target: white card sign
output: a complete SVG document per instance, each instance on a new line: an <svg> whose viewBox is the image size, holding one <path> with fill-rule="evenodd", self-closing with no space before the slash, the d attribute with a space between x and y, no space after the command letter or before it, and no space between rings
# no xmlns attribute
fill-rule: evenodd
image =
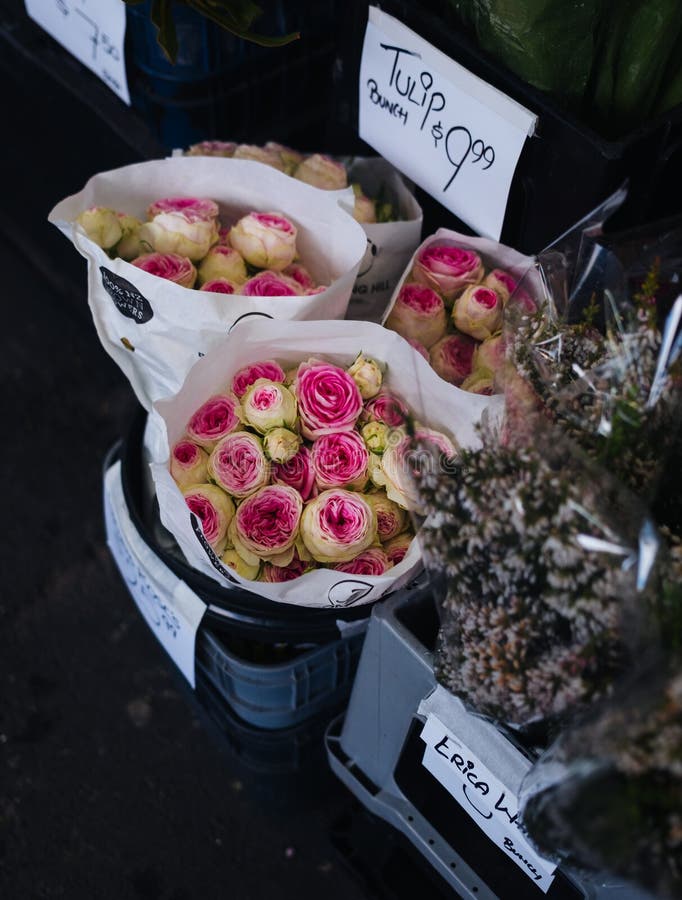
<svg viewBox="0 0 682 900"><path fill-rule="evenodd" d="M195 687L195 646L197 630L207 607L187 585L170 571L142 540L129 517L121 485L120 465L117 461L106 473L104 483L105 521L108 545L129 591L149 627L193 688Z"/></svg>
<svg viewBox="0 0 682 900"><path fill-rule="evenodd" d="M510 857L544 894L553 882L556 865L540 856L528 842L519 823L517 798L478 758L465 744L454 736L436 715L429 714L421 734L426 745L422 763L455 799L492 841Z"/></svg>
<svg viewBox="0 0 682 900"><path fill-rule="evenodd" d="M370 6L360 70L359 99L359 135L407 176L480 234L499 241L510 187L525 139L534 132L538 117L442 53L394 18Z"/></svg>
<svg viewBox="0 0 682 900"><path fill-rule="evenodd" d="M70 53L102 79L127 105L131 104L127 81L124 53L124 42L126 22L126 8L123 0L24 0L28 15Z"/></svg>

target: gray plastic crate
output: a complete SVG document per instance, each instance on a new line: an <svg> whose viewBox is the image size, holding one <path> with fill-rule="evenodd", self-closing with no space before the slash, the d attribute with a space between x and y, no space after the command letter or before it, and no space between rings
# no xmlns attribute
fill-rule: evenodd
<svg viewBox="0 0 682 900"><path fill-rule="evenodd" d="M421 763L424 745L418 735L426 718L418 710L437 687L433 669L433 656L427 647L438 625L428 586L402 593L374 608L347 711L331 723L326 735L327 754L332 769L367 809L404 833L459 896L473 900L519 900L523 897L589 898L593 900L651 900L651 895L613 876L589 876L561 867L548 893L544 895L485 835ZM491 723L468 713L461 702L450 695L444 724L467 744L502 782L514 791L532 762L514 743Z"/></svg>

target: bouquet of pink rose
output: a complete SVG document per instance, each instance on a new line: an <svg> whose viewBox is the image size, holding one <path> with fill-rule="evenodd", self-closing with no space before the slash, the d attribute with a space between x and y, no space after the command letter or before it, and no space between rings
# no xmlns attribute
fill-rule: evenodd
<svg viewBox="0 0 682 900"><path fill-rule="evenodd" d="M295 320L342 318L346 312L358 268L366 248L365 233L339 202L351 203L353 193L323 192L250 160L191 157L149 161L93 176L79 193L60 201L49 216L88 261L88 300L101 342L129 379L142 405L149 409L155 399L177 393L192 364L224 336L235 323L248 316Z"/></svg>
<svg viewBox="0 0 682 900"><path fill-rule="evenodd" d="M503 392L502 370L505 359L505 344L501 333L506 310L509 314L512 308L525 314L534 314L542 305L542 286L534 266L534 260L489 239L469 237L441 229L418 248L397 288L384 320L384 325L402 335L423 356L442 379L469 392L486 395Z"/></svg>
<svg viewBox="0 0 682 900"><path fill-rule="evenodd" d="M297 229L292 220L281 213L251 211L229 226L219 222L219 205L211 199L182 196L155 200L148 208L145 223L131 215L108 208L95 206L83 211L76 220L88 237L112 258L122 258L148 273L186 287L228 295L284 297L322 293L327 286L317 284L307 269L299 262L296 243Z"/></svg>
<svg viewBox="0 0 682 900"><path fill-rule="evenodd" d="M459 441L474 442L474 425L490 401L476 396L453 404L447 386L437 389L438 380L414 351L397 336L375 324L350 322L252 323L242 324L224 344L195 365L178 396L155 404L151 419L154 438L149 441L162 520L178 541L189 561L227 585L237 582L274 599L311 605L341 604L373 599L408 578L421 561L410 514L418 508L412 472L423 460L414 458L414 443L408 432L415 427L420 444L429 444L443 464L455 458ZM435 389L428 395L437 413L423 411L423 386L431 381ZM328 354L310 356L310 347L328 347Z"/></svg>

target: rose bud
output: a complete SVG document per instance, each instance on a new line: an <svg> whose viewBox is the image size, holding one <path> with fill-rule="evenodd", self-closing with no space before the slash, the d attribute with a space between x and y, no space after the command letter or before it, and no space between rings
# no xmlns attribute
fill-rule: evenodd
<svg viewBox="0 0 682 900"><path fill-rule="evenodd" d="M483 340L490 337L502 327L503 305L501 299L494 290L480 285L472 285L463 292L455 301L452 312L453 323L458 330L479 340Z"/></svg>
<svg viewBox="0 0 682 900"><path fill-rule="evenodd" d="M362 428L361 433L364 441L369 451L380 455L384 452L387 442L389 431L388 425L377 421L366 423Z"/></svg>
<svg viewBox="0 0 682 900"><path fill-rule="evenodd" d="M141 255L144 249L139 237L139 230L142 224L140 220L133 216L122 213L118 213L118 219L122 232L122 236L116 247L116 254L121 258L130 261Z"/></svg>
<svg viewBox="0 0 682 900"><path fill-rule="evenodd" d="M461 334L451 334L444 337L431 348L430 354L432 367L441 378L454 385L459 386L471 374L473 367L473 359L476 346L476 342L468 336Z"/></svg>
<svg viewBox="0 0 682 900"><path fill-rule="evenodd" d="M297 406L296 399L290 390L280 383L272 382L266 379L259 379L248 388L242 399L242 415L245 422L263 434L275 428L283 428L294 429L297 419Z"/></svg>
<svg viewBox="0 0 682 900"><path fill-rule="evenodd" d="M375 202L364 194L360 185L355 182L352 186L354 194L354 205L353 216L355 220L361 223L376 223L377 219Z"/></svg>
<svg viewBox="0 0 682 900"><path fill-rule="evenodd" d="M475 348L473 360L473 367L474 371L483 369L492 374L505 365L506 360L505 343L502 335L498 334L485 340Z"/></svg>
<svg viewBox="0 0 682 900"><path fill-rule="evenodd" d="M270 472L261 441L257 436L245 431L240 431L229 434L217 443L208 460L208 473L211 479L229 494L237 498L247 497L269 482Z"/></svg>
<svg viewBox="0 0 682 900"><path fill-rule="evenodd" d="M295 488L300 494L303 500L306 501L317 495L317 489L315 481L315 474L312 464L311 452L304 444L291 459L284 463L273 463L271 469L272 484L284 484Z"/></svg>
<svg viewBox="0 0 682 900"><path fill-rule="evenodd" d="M272 382L285 383L285 375L283 369L274 361L270 360L266 360L254 364L250 364L242 368L234 375L232 385L232 391L238 398L242 398L250 386L260 379L265 379Z"/></svg>
<svg viewBox="0 0 682 900"><path fill-rule="evenodd" d="M249 264L257 268L274 270L280 272L292 263L296 255L296 243L297 229L287 218L276 212L259 213L253 211L239 220L230 230L230 241L233 247L238 250Z"/></svg>
<svg viewBox="0 0 682 900"><path fill-rule="evenodd" d="M190 485L203 483L207 481L207 472L208 454L201 448L191 441L184 439L176 443L171 452L170 471L174 480L181 490Z"/></svg>
<svg viewBox="0 0 682 900"><path fill-rule="evenodd" d="M218 238L218 230L215 218L218 213L218 207L213 201L199 198L167 198L151 205L148 212L152 219L140 227L139 238L161 253L173 253L187 257L194 262L201 260Z"/></svg>
<svg viewBox="0 0 682 900"><path fill-rule="evenodd" d="M431 346L446 332L447 318L443 299L429 287L419 284L410 283L402 286L385 324L387 328L395 331L405 338L415 340L427 347Z"/></svg>
<svg viewBox="0 0 682 900"><path fill-rule="evenodd" d="M456 447L447 436L434 430L421 427L416 430L414 437L405 434L398 442L388 446L382 458L382 466L387 496L404 509L420 512L418 479L424 472L431 473L441 464L440 456L451 461L456 455Z"/></svg>
<svg viewBox="0 0 682 900"><path fill-rule="evenodd" d="M405 424L409 415L409 410L402 400L384 388L376 396L365 403L362 420L368 422L377 421L394 428Z"/></svg>
<svg viewBox="0 0 682 900"><path fill-rule="evenodd" d="M196 515L201 524L205 538L215 551L220 554L225 548L227 531L235 514L235 506L231 498L217 486L209 484L188 485L183 491L184 499L190 511Z"/></svg>
<svg viewBox="0 0 682 900"><path fill-rule="evenodd" d="M263 443L266 457L276 463L283 464L289 462L297 453L301 444L301 440L300 436L287 428L277 427L267 432L264 438Z"/></svg>
<svg viewBox="0 0 682 900"><path fill-rule="evenodd" d="M396 567L404 558L414 537L412 533L404 533L398 535L385 543L383 548L390 562Z"/></svg>
<svg viewBox="0 0 682 900"><path fill-rule="evenodd" d="M299 365L293 389L298 401L302 434L311 441L327 434L344 431L352 431L362 410L362 399L359 389L350 375L338 366L315 360L310 360Z"/></svg>
<svg viewBox="0 0 682 900"><path fill-rule="evenodd" d="M217 246L231 246L229 238L231 230L231 227L227 226L225 227L221 227L218 229L218 233Z"/></svg>
<svg viewBox="0 0 682 900"><path fill-rule="evenodd" d="M242 559L234 548L228 548L223 553L221 557L222 562L232 569L241 577L247 580L254 581L258 579L260 571L260 562L254 565L250 565Z"/></svg>
<svg viewBox="0 0 682 900"><path fill-rule="evenodd" d="M333 566L334 570L360 576L380 576L393 566L383 548L373 546L365 550L347 562L339 563Z"/></svg>
<svg viewBox="0 0 682 900"><path fill-rule="evenodd" d="M199 289L200 291L227 294L234 294L238 291L237 286L225 279L220 278L214 280L205 282Z"/></svg>
<svg viewBox="0 0 682 900"><path fill-rule="evenodd" d="M308 571L314 568L314 564L309 561L300 559L297 552L294 552L294 556L291 562L286 566L278 566L268 562L264 564L260 580L264 582L273 583L282 583L290 581L300 577Z"/></svg>
<svg viewBox="0 0 682 900"><path fill-rule="evenodd" d="M240 410L236 398L226 395L215 395L210 398L192 415L186 428L187 434L191 440L210 452L222 438L233 432L241 429Z"/></svg>
<svg viewBox="0 0 682 900"><path fill-rule="evenodd" d="M264 270L247 280L241 288L241 293L245 296L262 296L273 297L296 296L301 295L300 287L296 281L276 271Z"/></svg>
<svg viewBox="0 0 682 900"><path fill-rule="evenodd" d="M430 354L428 349L422 344L420 342L413 339L407 339L409 344L428 362L430 362Z"/></svg>
<svg viewBox="0 0 682 900"><path fill-rule="evenodd" d="M294 547L298 534L303 502L299 493L293 488L283 485L269 485L262 488L241 503L229 527L229 537L238 553L247 563L254 565L261 559L280 565L288 565L294 557Z"/></svg>
<svg viewBox="0 0 682 900"><path fill-rule="evenodd" d="M355 430L324 435L314 442L311 450L313 466L318 487L323 490L328 488L341 487L351 490L362 490L367 483L368 475L369 452L361 436Z"/></svg>
<svg viewBox="0 0 682 900"><path fill-rule="evenodd" d="M516 290L518 283L515 277L510 273L501 269L493 269L486 277L483 282L483 285L492 289L498 294L503 304L506 304L511 294Z"/></svg>
<svg viewBox="0 0 682 900"><path fill-rule="evenodd" d="M418 252L411 275L418 283L426 285L439 292L449 307L456 295L468 285L478 283L483 276L484 269L479 255L473 251L449 246L435 246L431 245Z"/></svg>
<svg viewBox="0 0 682 900"><path fill-rule="evenodd" d="M474 369L474 371L464 380L460 386L462 390L481 395L489 396L495 393L493 378L488 369Z"/></svg>
<svg viewBox="0 0 682 900"><path fill-rule="evenodd" d="M283 270L283 274L294 280L298 284L301 292L317 287L312 277L305 267L298 263L292 263Z"/></svg>
<svg viewBox="0 0 682 900"><path fill-rule="evenodd" d="M240 284L247 280L248 274L244 260L238 252L231 247L218 244L211 248L198 267L199 280L201 284L218 279L226 279L235 284Z"/></svg>
<svg viewBox="0 0 682 900"><path fill-rule="evenodd" d="M236 143L217 140L207 140L191 145L184 153L185 156L205 156L224 157L228 158L233 156L237 146Z"/></svg>
<svg viewBox="0 0 682 900"><path fill-rule="evenodd" d="M344 165L323 154L313 154L302 161L295 170L294 177L315 187L325 190L340 190L346 188L348 183L346 170Z"/></svg>
<svg viewBox="0 0 682 900"><path fill-rule="evenodd" d="M353 378L364 401L372 398L377 395L382 386L383 378L382 368L377 361L360 353L348 370L348 374Z"/></svg>
<svg viewBox="0 0 682 900"><path fill-rule="evenodd" d="M183 287L193 288L196 278L196 270L191 261L186 257L171 253L158 253L154 252L142 255L131 261L132 265L160 278L164 278Z"/></svg>
<svg viewBox="0 0 682 900"><path fill-rule="evenodd" d="M376 493L366 495L366 500L373 508L377 517L377 529L379 540L383 543L391 539L404 530L409 524L407 512L389 498L383 490Z"/></svg>
<svg viewBox="0 0 682 900"><path fill-rule="evenodd" d="M254 145L240 144L236 148L233 154L233 158L238 159L246 159L256 161L264 164L283 172L285 171L285 167L279 153L270 149Z"/></svg>
<svg viewBox="0 0 682 900"><path fill-rule="evenodd" d="M84 230L88 238L103 249L109 249L115 246L122 238L123 232L117 213L112 209L101 207L92 207L80 213L76 221Z"/></svg>
<svg viewBox="0 0 682 900"><path fill-rule="evenodd" d="M377 488L381 488L385 486L385 477L383 473L382 461L382 457L375 453L370 453L370 456L368 466L368 472L370 479L372 485Z"/></svg>
<svg viewBox="0 0 682 900"><path fill-rule="evenodd" d="M291 148L276 142L268 141L263 148L268 152L277 153L284 167L284 171L289 175L293 175L294 171L304 158L303 154Z"/></svg>
<svg viewBox="0 0 682 900"><path fill-rule="evenodd" d="M325 491L306 505L301 520L301 533L305 546L315 560L324 563L334 563L348 561L376 542L377 534L376 517L372 508L361 494L340 489L331 489Z"/></svg>

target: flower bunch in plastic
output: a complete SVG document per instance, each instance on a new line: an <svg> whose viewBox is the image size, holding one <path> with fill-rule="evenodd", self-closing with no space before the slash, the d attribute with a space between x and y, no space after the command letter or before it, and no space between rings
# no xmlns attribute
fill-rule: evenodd
<svg viewBox="0 0 682 900"><path fill-rule="evenodd" d="M283 172L301 181L323 190L341 190L349 186L348 169L344 162L321 153L305 154L276 142L269 142L262 146L222 141L208 140L191 145L184 154L190 156L217 156L257 161ZM382 192L376 197L368 197L358 182L351 184L355 197L353 214L356 221L366 224L392 222L397 218L394 206Z"/></svg>
<svg viewBox="0 0 682 900"><path fill-rule="evenodd" d="M347 369L315 357L285 371L274 359L249 364L235 373L223 392L207 399L188 420L184 437L171 448L170 472L200 523L207 541L224 562L248 580L284 583L322 566L357 575L380 576L402 561L414 536L407 510L414 500L408 427L412 415L402 399L383 387L383 365L361 353ZM417 426L419 437L452 459L457 448L447 435Z"/></svg>
<svg viewBox="0 0 682 900"><path fill-rule="evenodd" d="M148 273L187 288L223 294L256 297L292 297L320 293L327 287L317 284L310 273L300 262L297 247L297 228L291 220L279 212L250 212L224 228L220 221L218 205L211 199L188 197L174 197L157 200L148 207L146 222L109 208L93 207L82 212L76 219L87 235L113 258L120 257Z"/></svg>

